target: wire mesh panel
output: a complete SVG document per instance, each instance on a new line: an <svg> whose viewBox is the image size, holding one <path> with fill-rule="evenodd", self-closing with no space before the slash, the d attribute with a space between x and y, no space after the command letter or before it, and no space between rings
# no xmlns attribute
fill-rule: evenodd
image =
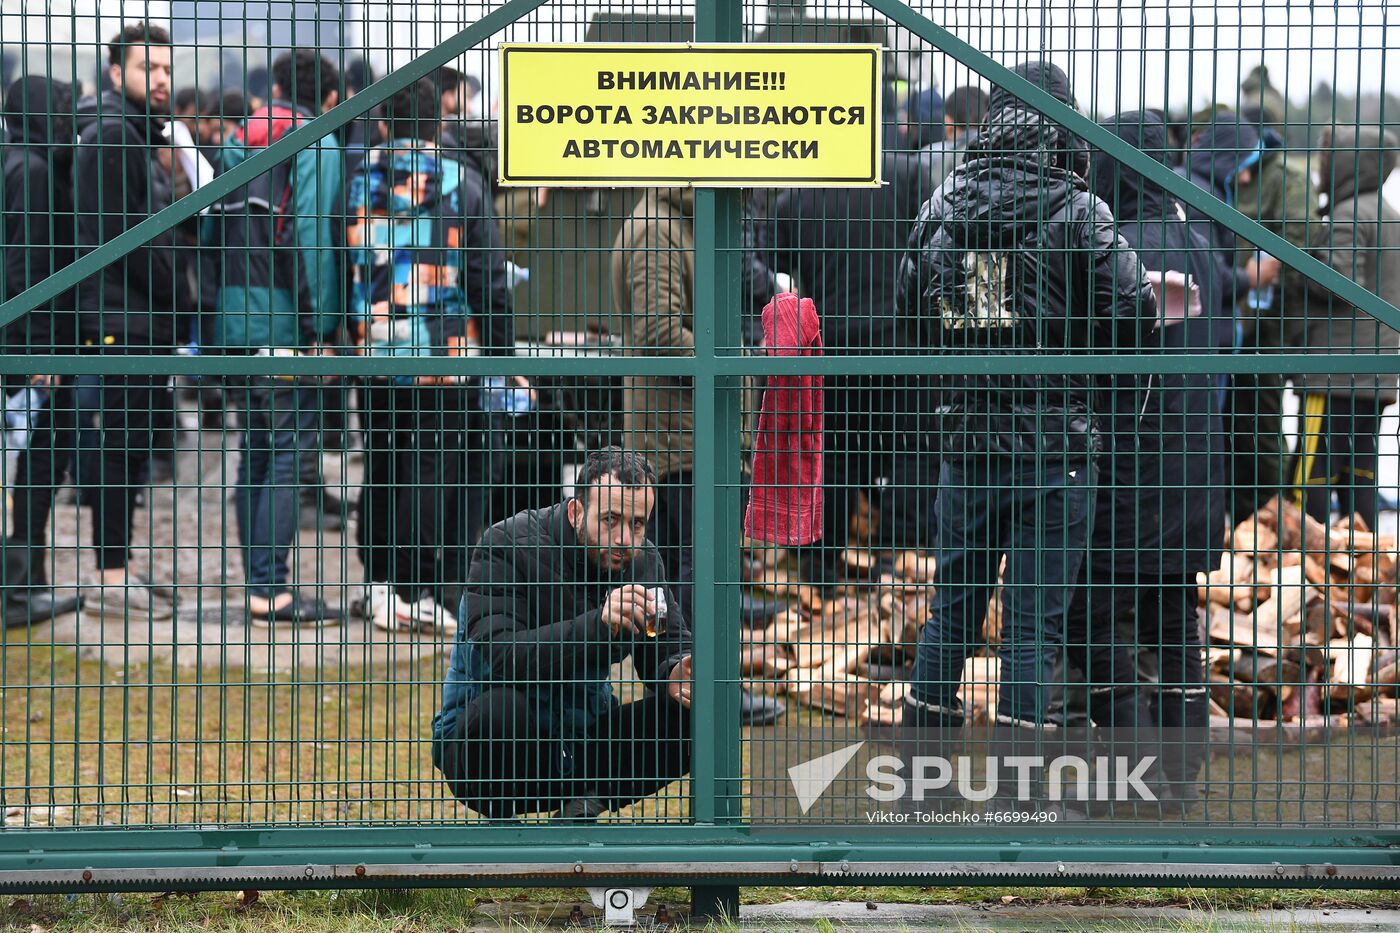
<svg viewBox="0 0 1400 933"><path fill-rule="evenodd" d="M1182 24L1163 6L1108 12L1077 3L992 10L891 3L271 3L239 10L201 1L52 13L0 8L3 114L4 517L0 863L39 887L278 877L283 884L423 882L436 876L756 880L926 876L956 858L966 878L1077 860L1079 877L1168 878L1253 863L1288 865L1267 880L1314 880L1312 862L1344 863L1337 877L1383 883L1397 821L1397 363L1393 104L1384 81L1392 32L1383 3L1346 10L1199 8ZM758 145L749 188L514 186L500 181L501 43L723 43L882 47L876 187L774 186ZM579 124L577 147L625 142L631 127ZM724 93L695 77L697 115Z"/></svg>

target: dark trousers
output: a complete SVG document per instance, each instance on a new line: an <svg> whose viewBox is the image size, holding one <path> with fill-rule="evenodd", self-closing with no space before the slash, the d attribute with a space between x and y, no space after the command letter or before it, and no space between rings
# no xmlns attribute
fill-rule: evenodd
<svg viewBox="0 0 1400 933"><path fill-rule="evenodd" d="M441 586L452 581L445 560L454 542L447 539L449 531L460 530L463 523L449 519L449 504L458 498L449 491L464 480L460 474L465 416L462 388L405 386L376 380L365 384L360 390L362 431L364 438L364 482L358 506L358 541L360 557L370 582L391 583L400 597L415 602L425 591L442 601Z"/></svg>
<svg viewBox="0 0 1400 933"><path fill-rule="evenodd" d="M1377 485L1378 435L1383 405L1377 398L1344 393L1310 392L1304 395L1301 437L1292 473L1296 500L1310 516L1327 525L1330 519L1332 494L1336 492L1343 516L1360 513L1371 529L1375 529L1379 510Z"/></svg>
<svg viewBox="0 0 1400 933"><path fill-rule="evenodd" d="M910 690L916 699L937 709L954 709L964 665L981 639L989 601L997 585L998 570L1003 554L1007 557L1002 596L1002 621L999 654L1002 666L998 718L1030 723L1040 722L1046 709L1046 686L1062 636L1064 621L1090 538L1095 492L1095 468L1052 463L1039 468L1000 457L977 461L944 461L940 473L935 508L938 578L930 617L921 634Z"/></svg>
<svg viewBox="0 0 1400 933"><path fill-rule="evenodd" d="M881 500L877 493L879 479L891 475L896 392L894 382L888 378L861 376L837 376L827 378L823 393L823 480L824 484L823 529L819 558L810 561L808 571L814 582L831 583L840 579L844 566L843 554L850 536L850 525L859 494L865 492L871 499L872 513L881 510Z"/></svg>
<svg viewBox="0 0 1400 933"><path fill-rule="evenodd" d="M660 479L656 487L656 502L648 529L648 537L657 547L667 574L667 579L680 602L684 617L693 623L693 597L694 503L692 474L687 470Z"/></svg>
<svg viewBox="0 0 1400 933"><path fill-rule="evenodd" d="M77 417L73 377L64 377L51 388L47 405L39 412L32 428L28 445L18 454L12 486L12 534L14 539L31 547L42 547L46 543L53 502L57 488L73 464L77 443Z"/></svg>
<svg viewBox="0 0 1400 933"><path fill-rule="evenodd" d="M450 749L444 757L443 771L453 795L469 808L490 818L510 818L517 814L556 811L565 801L579 797L596 797L613 810L650 795L689 773L691 757L691 712L669 698L655 695L614 708L595 723L585 742L575 744L572 774L561 774L565 743L541 735L535 718L536 710L525 691L503 686L487 691L465 707L458 749Z"/></svg>
<svg viewBox="0 0 1400 933"><path fill-rule="evenodd" d="M1089 687L1089 713L1099 726L1128 728L1155 724L1149 697L1139 680L1138 655L1145 650L1157 654L1161 694L1179 698L1184 691L1202 691L1204 682L1200 630L1196 611L1197 591L1194 579L1178 577L1113 576L1110 571L1091 568L1084 573L1066 622L1067 658L1083 675ZM1126 641L1116 623L1123 618L1136 618L1137 639Z"/></svg>
<svg viewBox="0 0 1400 933"><path fill-rule="evenodd" d="M99 377L97 422L100 452L94 465L96 475L89 478L86 468L80 471L93 514L92 539L98 570L123 569L128 562L133 517L137 496L152 455L153 437L153 415L159 402L158 393L165 391L165 378L146 375L104 375Z"/></svg>
<svg viewBox="0 0 1400 933"><path fill-rule="evenodd" d="M301 465L307 450L319 451L316 435L319 395L317 385L304 382L265 377L251 377L233 395L242 427L242 444L235 501L237 527L243 551L248 593L268 600L288 588L289 556L299 528L299 497Z"/></svg>
<svg viewBox="0 0 1400 933"><path fill-rule="evenodd" d="M1229 393L1229 405L1226 416L1231 472L1233 521L1238 524L1283 490L1285 460L1287 449L1283 436L1283 402L1284 378L1276 374L1241 374L1233 377L1233 387Z"/></svg>

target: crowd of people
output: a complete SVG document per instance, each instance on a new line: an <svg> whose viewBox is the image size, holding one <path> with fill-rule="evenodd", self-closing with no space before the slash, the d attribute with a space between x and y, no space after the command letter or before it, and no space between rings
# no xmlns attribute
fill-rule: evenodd
<svg viewBox="0 0 1400 933"><path fill-rule="evenodd" d="M1395 377L1299 375L1305 415L1297 453L1290 453L1282 426L1286 374L1218 375L1179 372L1093 377L1024 361L1071 353L1394 352L1400 337L1028 107L1006 89L911 93L890 131L880 188L756 191L747 204L742 293L758 307L788 287L815 301L825 353L930 353L1018 359L968 375L831 376L822 390L822 542L797 550L804 577L829 591L846 583L848 524L862 492L877 504L876 552L933 551L938 583L912 672L904 723L933 743L953 742L966 721L957 690L997 586L1002 586L1000 723L1010 729L1043 730L1061 656L1088 683L1088 715L1099 726L1179 730L1192 739L1158 777L1166 799L1189 806L1208 715L1194 577L1217 561L1227 526L1285 490L1325 521L1335 496L1375 527L1379 412L1396 395ZM355 525L367 617L382 629L455 636L457 646L434 731L434 759L459 799L488 816L547 810L584 820L651 793L689 768L695 402L685 381L651 374L626 379L620 446L592 452L565 502L507 518L470 506L493 476L445 439L469 436L480 409L535 398L524 378L469 385L453 378L385 376L352 387L365 457ZM231 192L193 222L164 231L8 328L8 352L286 355L353 353L377 357L515 353L511 253L545 191L496 191L489 125L463 118L480 83L446 68L396 93L378 110ZM4 96L4 298L18 294L336 105L349 80L315 50L290 50L270 67L268 99L176 89L165 30L145 23L126 25L109 45L109 88L78 102L61 82L26 76ZM26 625L80 608L48 586L46 541L57 490L71 479L88 510L97 579L81 593L84 619L169 620L175 593L129 570L133 516L170 426L167 381L135 371L82 379L39 377L6 388L48 392L8 481L12 502L3 566L5 625ZM1266 98L1256 106L1213 110L1184 127L1156 111L1121 112L1102 124L1113 134L1393 303L1400 300L1400 273L1382 260L1400 244L1400 219L1378 193L1395 162L1395 138L1375 127L1336 128L1319 138L1315 185L1303 154L1285 152ZM315 377L229 377L219 387L242 440L233 503L251 623L270 627L338 624L344 612L299 587L290 563L305 495L321 497L320 446L347 386ZM610 285L625 352L643 357L694 351L694 191L648 190L616 233ZM619 707L606 686L612 664L628 656L653 695ZM1077 106L1065 72L1038 60L1015 70L1067 106ZM778 701L745 694L746 722L781 716ZM1150 690L1138 672L1142 654L1156 654L1157 684ZM778 608L745 595L744 613L763 618Z"/></svg>

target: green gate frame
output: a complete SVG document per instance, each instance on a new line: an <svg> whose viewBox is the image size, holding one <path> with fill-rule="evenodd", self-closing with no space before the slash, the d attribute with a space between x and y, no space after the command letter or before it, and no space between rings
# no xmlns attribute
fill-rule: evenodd
<svg viewBox="0 0 1400 933"><path fill-rule="evenodd" d="M969 843L845 838L820 828L790 842L754 838L740 817L737 626L715 621L738 618L738 581L738 549L696 548L696 707L713 711L695 737L691 825L574 827L426 826L389 827L271 826L0 831L0 888L33 891L403 887L496 884L572 886L670 883L694 885L699 908L733 907L738 884L1098 884L1400 887L1400 831L1227 829L1204 839L1199 828L1152 831L1091 827L1076 831L1070 851L1055 833L1018 827L1020 838ZM719 310L738 307L741 207L737 190L700 189L696 198L695 356L686 358L278 358L277 373L303 375L671 375L694 379L695 437L713 439L695 459L696 539L736 542L741 379L772 374L908 374L931 371L930 357L861 355L768 359L723 352L733 318ZM510 0L500 8L180 201L0 306L0 325L13 320L386 100L395 93L544 5L548 0ZM870 7L1027 103L1334 294L1392 327L1400 328L1400 310L1216 199L896 0L865 0ZM2 373L252 375L266 371L273 362L252 357L84 356L0 357ZM1152 355L1152 371L1210 373L1396 373L1400 358L1370 354L1329 355L1272 354L1244 356ZM1081 355L1020 357L939 356L937 370L947 374L1072 372L1094 374L1140 372L1142 357ZM697 0L696 40L742 42L742 0Z"/></svg>

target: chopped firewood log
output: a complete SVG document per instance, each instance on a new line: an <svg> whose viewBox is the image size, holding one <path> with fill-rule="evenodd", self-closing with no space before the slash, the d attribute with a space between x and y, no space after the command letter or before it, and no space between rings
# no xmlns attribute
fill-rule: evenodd
<svg viewBox="0 0 1400 933"><path fill-rule="evenodd" d="M897 598L908 598L928 591L928 587L918 582L899 578L894 573L886 572L881 574L878 580L878 588L880 593Z"/></svg>
<svg viewBox="0 0 1400 933"><path fill-rule="evenodd" d="M1277 550L1280 542L1276 531L1259 523L1255 518L1250 518L1238 526L1233 533L1231 545L1233 551L1245 553L1261 559Z"/></svg>
<svg viewBox="0 0 1400 933"><path fill-rule="evenodd" d="M1353 702L1357 704L1364 703L1376 696L1394 696L1400 686L1400 661L1394 661L1376 670L1374 674L1368 675L1364 684L1358 687L1355 692Z"/></svg>
<svg viewBox="0 0 1400 933"><path fill-rule="evenodd" d="M923 583L930 583L934 581L935 571L935 562L933 557L916 551L901 552L896 558L894 568L896 575L907 580Z"/></svg>
<svg viewBox="0 0 1400 933"><path fill-rule="evenodd" d="M1301 550L1320 553L1326 551L1329 529L1309 516L1296 506L1282 497L1274 497L1254 515L1255 521L1271 528L1278 535L1281 547L1286 550Z"/></svg>
<svg viewBox="0 0 1400 933"><path fill-rule="evenodd" d="M881 606L881 616L889 621L895 642L905 644L917 644L922 627L927 619L929 611L927 602L921 598L893 601L887 612L883 600Z"/></svg>
<svg viewBox="0 0 1400 933"><path fill-rule="evenodd" d="M1216 606L1211 609L1208 632L1211 640L1216 643L1242 646L1261 647L1269 644L1277 651L1278 638L1277 631L1271 628L1261 632L1255 628L1256 618L1254 614L1234 612L1230 609Z"/></svg>
<svg viewBox="0 0 1400 933"><path fill-rule="evenodd" d="M1243 649L1235 648L1226 648L1210 647L1208 651L1208 670L1227 677L1231 676L1235 667L1244 653Z"/></svg>
<svg viewBox="0 0 1400 933"><path fill-rule="evenodd" d="M1351 516L1339 518L1332 526L1333 530L1350 528L1358 532L1364 533L1368 533L1372 531L1365 519L1360 513L1353 513Z"/></svg>
<svg viewBox="0 0 1400 933"><path fill-rule="evenodd" d="M1328 652L1333 663L1328 678L1330 684L1329 695L1332 700L1348 705L1353 703L1356 685L1365 683L1367 674L1371 669L1371 662L1375 654L1374 641L1369 635L1359 634L1349 641L1345 639L1335 640L1328 645Z"/></svg>
<svg viewBox="0 0 1400 933"><path fill-rule="evenodd" d="M1211 674L1208 684L1210 695L1215 704L1231 716L1249 718L1255 717L1256 687Z"/></svg>
<svg viewBox="0 0 1400 933"><path fill-rule="evenodd" d="M1237 680L1260 686L1281 687L1285 685L1296 685L1302 677L1302 666L1294 661L1260 653L1242 652L1242 656L1236 662L1232 672Z"/></svg>
<svg viewBox="0 0 1400 933"><path fill-rule="evenodd" d="M890 706L902 706L909 690L910 685L906 682L891 682L882 687L878 696L878 701L881 705Z"/></svg>
<svg viewBox="0 0 1400 933"><path fill-rule="evenodd" d="M879 563L874 554L867 550L855 548L847 548L843 554L842 559L848 573L855 577L868 580L878 569Z"/></svg>
<svg viewBox="0 0 1400 933"><path fill-rule="evenodd" d="M878 695L880 687L872 682L857 678L824 667L814 670L795 670L789 674L789 691L791 695L807 706L841 716L855 716Z"/></svg>
<svg viewBox="0 0 1400 933"><path fill-rule="evenodd" d="M1242 594L1252 600L1256 577L1260 574L1260 568L1253 559L1227 554L1219 570L1197 574L1199 604L1204 605L1208 602L1222 606L1231 606Z"/></svg>
<svg viewBox="0 0 1400 933"><path fill-rule="evenodd" d="M1271 571L1272 580L1267 598L1258 605L1252 616L1251 630L1255 633L1252 645L1257 651L1270 651L1275 654L1283 645L1296 643L1301 625L1301 611L1310 594L1302 567L1287 567Z"/></svg>
<svg viewBox="0 0 1400 933"><path fill-rule="evenodd" d="M965 663L958 695L962 700L965 710L984 710L989 719L995 716L1000 680L1000 659L995 657L975 657L968 659Z"/></svg>
<svg viewBox="0 0 1400 933"><path fill-rule="evenodd" d="M785 673L792 665L792 660L781 647L774 645L752 645L740 650L739 671L742 676L774 676Z"/></svg>
<svg viewBox="0 0 1400 933"><path fill-rule="evenodd" d="M857 714L856 721L862 725L876 727L893 727L898 726L902 723L904 712L904 705L892 706L877 703L869 703Z"/></svg>
<svg viewBox="0 0 1400 933"><path fill-rule="evenodd" d="M803 584L796 587L791 595L796 598L800 606L810 613L820 613L823 605L823 601L819 587Z"/></svg>
<svg viewBox="0 0 1400 933"><path fill-rule="evenodd" d="M811 620L805 618L799 610L789 609L777 617L774 622L764 629L762 635L763 640L772 644L791 646L810 640L814 626Z"/></svg>

